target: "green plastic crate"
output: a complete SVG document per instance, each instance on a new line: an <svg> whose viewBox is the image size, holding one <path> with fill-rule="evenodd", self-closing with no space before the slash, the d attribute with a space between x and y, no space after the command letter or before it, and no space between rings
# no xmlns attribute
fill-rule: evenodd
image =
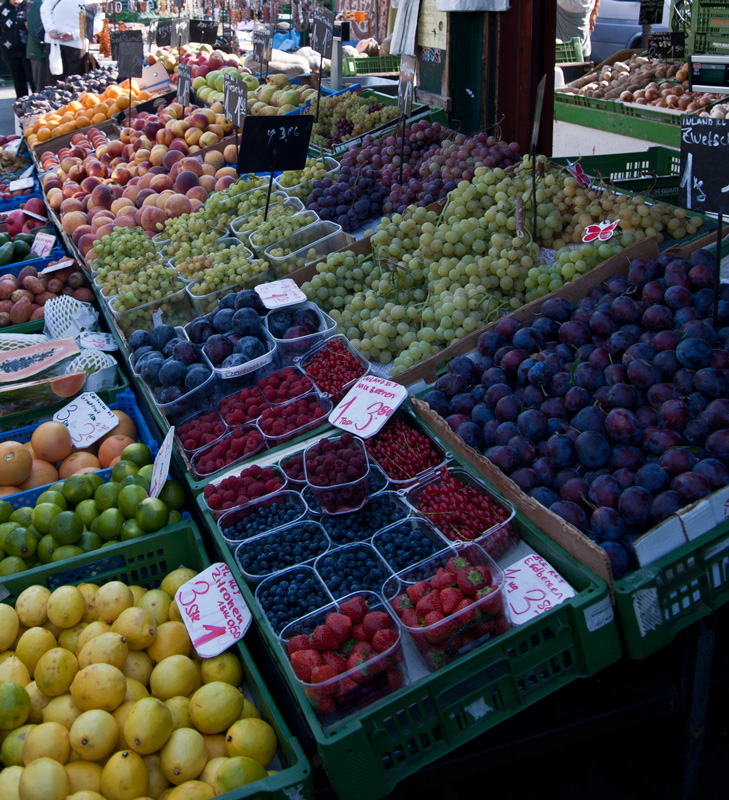
<svg viewBox="0 0 729 800"><path fill-rule="evenodd" d="M690 14L690 29L687 44L687 52L698 54L729 54L729 7L724 1L707 2L698 0L694 0Z"/></svg>
<svg viewBox="0 0 729 800"><path fill-rule="evenodd" d="M652 564L630 574L615 583L616 607L620 631L627 656L635 659L645 658L671 642L679 632L729 601L729 521L721 525Z"/></svg>
<svg viewBox="0 0 729 800"><path fill-rule="evenodd" d="M203 515L220 553L235 576L257 624L282 673L311 732L320 757L339 797L349 800L371 800L387 795L404 779L577 678L593 675L621 657L620 643L606 584L525 520L517 518L521 536L540 553L573 585L578 595L520 628L515 628L450 665L365 708L354 718L325 730L318 721L277 642L209 512ZM202 495L197 502L203 508Z"/></svg>
<svg viewBox="0 0 729 800"><path fill-rule="evenodd" d="M78 558L72 569L63 564L53 564L34 571L33 576L23 573L0 580L0 587L9 593L11 602L26 587L40 583L52 590L59 586L86 582L103 583L119 579L130 585L140 585L147 589L157 587L166 574L182 565L201 571L210 565L200 535L192 522L183 522L164 532L124 543L107 556L98 551ZM311 768L297 739L292 736L245 644L241 640L234 647L243 666L245 684L262 717L276 730L280 748L279 754L284 766L280 771L252 785L220 796L231 800L242 800L246 798L266 798L270 800L287 800L291 798L313 798Z"/></svg>
<svg viewBox="0 0 729 800"><path fill-rule="evenodd" d="M570 63L581 63L584 61L581 43L579 37L573 37L569 42L560 42L556 43L555 56L555 64Z"/></svg>
<svg viewBox="0 0 729 800"><path fill-rule="evenodd" d="M348 77L360 75L374 75L397 74L400 70L400 55L384 55L386 56L366 57L343 57L342 72L343 76Z"/></svg>

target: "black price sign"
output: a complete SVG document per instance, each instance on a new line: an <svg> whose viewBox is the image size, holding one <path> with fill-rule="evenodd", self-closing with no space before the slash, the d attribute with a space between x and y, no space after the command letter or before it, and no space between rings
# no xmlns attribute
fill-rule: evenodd
<svg viewBox="0 0 729 800"><path fill-rule="evenodd" d="M299 116L246 116L239 151L238 170L239 174L270 171L299 170L304 168L314 120L313 115Z"/></svg>
<svg viewBox="0 0 729 800"><path fill-rule="evenodd" d="M178 75L177 98L178 102L184 106L188 106L191 87L191 66L180 64L178 67Z"/></svg>
<svg viewBox="0 0 729 800"><path fill-rule="evenodd" d="M253 52L255 60L260 63L270 63L273 34L273 25L269 23L255 23L253 30Z"/></svg>
<svg viewBox="0 0 729 800"><path fill-rule="evenodd" d="M648 42L647 53L649 58L673 58L680 59L684 58L685 52L685 34L681 32L651 32L648 37Z"/></svg>
<svg viewBox="0 0 729 800"><path fill-rule="evenodd" d="M148 30L147 43L151 47L153 43L157 43L158 28L159 24L159 20L154 19L150 21Z"/></svg>
<svg viewBox="0 0 729 800"><path fill-rule="evenodd" d="M194 42L198 42L202 44L214 45L217 37L218 24L214 21L190 19L190 40Z"/></svg>
<svg viewBox="0 0 729 800"><path fill-rule="evenodd" d="M313 21L313 28L311 38L311 45L312 49L322 55L324 58L331 59L332 55L334 21L335 17L334 13L324 8L318 6L314 6L312 11Z"/></svg>
<svg viewBox="0 0 729 800"><path fill-rule="evenodd" d="M247 112L247 102L248 86L244 81L233 74L225 74L224 79L224 111L226 119L231 120L237 128L242 126Z"/></svg>
<svg viewBox="0 0 729 800"><path fill-rule="evenodd" d="M113 60L119 61L119 45L129 43L143 43L142 34L142 30L125 30L123 31L114 31L110 32L110 41Z"/></svg>
<svg viewBox="0 0 729 800"><path fill-rule="evenodd" d="M411 116L415 89L414 85L416 70L416 64L414 56L401 55L400 74L398 89L398 108L405 117Z"/></svg>
<svg viewBox="0 0 729 800"><path fill-rule="evenodd" d="M86 5L82 7L82 14L84 14L84 38L90 41L94 35L94 25L97 8L93 5Z"/></svg>
<svg viewBox="0 0 729 800"><path fill-rule="evenodd" d="M729 93L729 56L700 55L700 56L689 56L689 85L692 91L700 91L722 93Z"/></svg>
<svg viewBox="0 0 729 800"><path fill-rule="evenodd" d="M189 18L179 18L171 20L170 27L170 43L172 47L180 47L190 42L190 22Z"/></svg>
<svg viewBox="0 0 729 800"><path fill-rule="evenodd" d="M121 78L141 78L143 70L147 65L144 57L143 44L140 40L130 42L122 42L118 44L118 73Z"/></svg>
<svg viewBox="0 0 729 800"><path fill-rule="evenodd" d="M155 40L158 47L169 46L171 45L171 19L161 19L157 21Z"/></svg>
<svg viewBox="0 0 729 800"><path fill-rule="evenodd" d="M181 11L184 7L185 9L185 0L175 0L175 4L174 2L175 8L179 11Z"/></svg>
<svg viewBox="0 0 729 800"><path fill-rule="evenodd" d="M662 20L664 0L641 0L640 4L639 23L641 26L646 25L653 25L660 24Z"/></svg>
<svg viewBox="0 0 729 800"><path fill-rule="evenodd" d="M693 211L729 214L729 120L690 116L681 119L681 140L680 173L682 177L679 189L679 205Z"/></svg>

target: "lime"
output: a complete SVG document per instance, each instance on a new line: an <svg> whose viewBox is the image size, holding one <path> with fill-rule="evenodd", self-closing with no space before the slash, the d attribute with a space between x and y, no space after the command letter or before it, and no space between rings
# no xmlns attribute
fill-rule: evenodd
<svg viewBox="0 0 729 800"><path fill-rule="evenodd" d="M142 537L146 535L146 531L133 519L128 519L122 527L121 536L121 541L126 541Z"/></svg>
<svg viewBox="0 0 729 800"><path fill-rule="evenodd" d="M4 549L9 557L16 556L25 560L34 556L36 551L38 541L32 532L28 528L22 527L17 527L6 536Z"/></svg>
<svg viewBox="0 0 729 800"><path fill-rule="evenodd" d="M100 509L98 508L94 499L90 498L79 503L74 510L81 518L85 526L89 527L100 513Z"/></svg>
<svg viewBox="0 0 729 800"><path fill-rule="evenodd" d="M121 482L119 486L123 488L130 485L138 485L145 489L145 491L149 492L151 482L139 474L127 475Z"/></svg>
<svg viewBox="0 0 729 800"><path fill-rule="evenodd" d="M2 561L6 556L6 554L2 548L0 548L0 561Z"/></svg>
<svg viewBox="0 0 729 800"><path fill-rule="evenodd" d="M102 478L98 473L94 472L95 473L85 473L87 478L90 480L93 485L95 492L104 482Z"/></svg>
<svg viewBox="0 0 729 800"><path fill-rule="evenodd" d="M120 483L127 475L137 474L138 468L136 464L131 461L121 460L112 467L111 479L114 481Z"/></svg>
<svg viewBox="0 0 729 800"><path fill-rule="evenodd" d="M98 533L99 525L99 521L100 515L97 515L92 522L88 527L89 531L93 532Z"/></svg>
<svg viewBox="0 0 729 800"><path fill-rule="evenodd" d="M48 564L52 559L52 557L58 545L51 535L48 534L42 538L37 547L36 553L41 563Z"/></svg>
<svg viewBox="0 0 729 800"><path fill-rule="evenodd" d="M32 511L33 509L29 506L24 506L14 510L11 514L8 521L15 522L19 525L24 526L31 524Z"/></svg>
<svg viewBox="0 0 729 800"><path fill-rule="evenodd" d="M60 491L55 491L47 490L40 495L36 501L36 505L43 503L50 503L58 506L63 510L67 510L68 506L68 503L66 499Z"/></svg>
<svg viewBox="0 0 729 800"><path fill-rule="evenodd" d="M57 548L54 553L51 560L53 562L58 562L84 554L84 551L79 547L75 545L64 545Z"/></svg>
<svg viewBox="0 0 729 800"><path fill-rule="evenodd" d="M153 472L153 468L154 470L153 464L149 464L140 468L138 474L144 478L151 483Z"/></svg>
<svg viewBox="0 0 729 800"><path fill-rule="evenodd" d="M122 452L121 459L133 462L138 467L142 467L153 463L153 458L149 448L145 443L138 442L128 445Z"/></svg>
<svg viewBox="0 0 729 800"><path fill-rule="evenodd" d="M139 504L148 497L148 491L141 486L133 484L121 489L117 501L118 509L128 518L134 518Z"/></svg>
<svg viewBox="0 0 729 800"><path fill-rule="evenodd" d="M54 518L51 523L50 532L53 537L59 545L71 545L78 541L83 532L84 526L81 516L72 511L63 511Z"/></svg>
<svg viewBox="0 0 729 800"><path fill-rule="evenodd" d="M51 491L63 494L63 489L65 484L65 480L60 480L55 483L48 486L46 491Z"/></svg>
<svg viewBox="0 0 729 800"><path fill-rule="evenodd" d="M123 513L117 508L110 508L105 511L99 516L98 523L98 535L105 541L116 540L120 540L122 526L125 520Z"/></svg>
<svg viewBox="0 0 729 800"><path fill-rule="evenodd" d="M36 505L32 512L31 517L32 524L43 534L49 533L52 520L64 510L55 504L43 502Z"/></svg>
<svg viewBox="0 0 729 800"><path fill-rule="evenodd" d="M0 523L4 523L8 521L12 512L12 507L8 501L4 500L0 500Z"/></svg>
<svg viewBox="0 0 729 800"><path fill-rule="evenodd" d="M94 496L94 500L99 511L102 512L108 509L117 507L117 499L120 489L120 484L116 482L112 481L98 487L95 492Z"/></svg>
<svg viewBox="0 0 729 800"><path fill-rule="evenodd" d="M171 509L169 513L168 524L174 524L182 520L182 514L177 510Z"/></svg>
<svg viewBox="0 0 729 800"><path fill-rule="evenodd" d="M167 506L158 498L154 498L148 497L139 503L136 510L135 518L139 525L147 532L152 532L161 529L168 523L169 513Z"/></svg>
<svg viewBox="0 0 729 800"><path fill-rule="evenodd" d="M85 531L77 542L77 546L81 548L85 552L89 552L97 549L103 545L103 539L98 534L91 531Z"/></svg>
<svg viewBox="0 0 729 800"><path fill-rule="evenodd" d="M23 571L28 568L26 562L22 559L18 557L9 556L0 561L0 577L6 577Z"/></svg>
<svg viewBox="0 0 729 800"><path fill-rule="evenodd" d="M19 523L15 522L8 522L0 524L0 548L4 549L5 538L9 532L13 530L14 528L19 527Z"/></svg>
<svg viewBox="0 0 729 800"><path fill-rule="evenodd" d="M84 500L92 498L96 488L88 473L71 475L65 482L63 489L63 494L71 506L75 506Z"/></svg>
<svg viewBox="0 0 729 800"><path fill-rule="evenodd" d="M168 508L178 510L184 507L186 501L185 490L179 482L170 479L165 482L158 498L163 501Z"/></svg>

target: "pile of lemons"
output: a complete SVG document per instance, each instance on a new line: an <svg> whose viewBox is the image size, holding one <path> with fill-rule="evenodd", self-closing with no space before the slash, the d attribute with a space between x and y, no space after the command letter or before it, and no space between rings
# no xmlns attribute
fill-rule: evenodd
<svg viewBox="0 0 729 800"><path fill-rule="evenodd" d="M157 589L147 590L118 581L57 587L53 592L40 585L29 586L17 598L15 606L0 603L0 799L9 800L208 800L266 777L277 750L276 733L242 692L243 668L232 650L210 659L198 659L174 599L177 589L197 573L183 567L168 574Z"/></svg>

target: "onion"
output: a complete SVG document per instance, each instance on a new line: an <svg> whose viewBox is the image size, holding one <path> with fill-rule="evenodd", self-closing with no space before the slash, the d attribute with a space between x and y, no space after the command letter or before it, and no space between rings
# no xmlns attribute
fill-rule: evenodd
<svg viewBox="0 0 729 800"><path fill-rule="evenodd" d="M646 98L643 97L635 99L635 103L638 104L642 105L646 105L648 104Z"/></svg>
<svg viewBox="0 0 729 800"><path fill-rule="evenodd" d="M657 89L646 89L644 95L646 100L650 101L654 101L658 98L659 94Z"/></svg>
<svg viewBox="0 0 729 800"><path fill-rule="evenodd" d="M678 97L674 94L668 94L665 99L667 106L674 108L678 105Z"/></svg>
<svg viewBox="0 0 729 800"><path fill-rule="evenodd" d="M633 102L633 94L629 91L624 91L620 94L619 98L621 102Z"/></svg>
<svg viewBox="0 0 729 800"><path fill-rule="evenodd" d="M686 106L686 110L689 112L693 112L697 111L700 107L697 103L692 101Z"/></svg>
<svg viewBox="0 0 729 800"><path fill-rule="evenodd" d="M683 68L677 72L675 77L678 82L682 83L688 80L688 70Z"/></svg>
<svg viewBox="0 0 729 800"><path fill-rule="evenodd" d="M675 94L680 97L680 96L684 94L685 91L683 86L679 85L675 85L673 88L674 90L674 94Z"/></svg>

